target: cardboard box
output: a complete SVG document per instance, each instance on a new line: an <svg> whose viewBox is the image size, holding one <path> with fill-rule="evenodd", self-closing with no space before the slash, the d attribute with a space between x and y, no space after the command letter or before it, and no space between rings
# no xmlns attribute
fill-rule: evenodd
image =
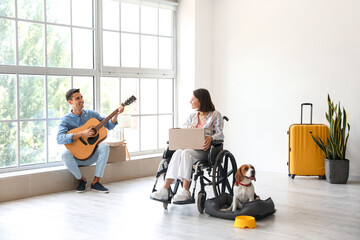
<svg viewBox="0 0 360 240"><path fill-rule="evenodd" d="M169 150L185 149L189 149L202 150L202 146L204 142L206 136L211 136L211 132L210 129L198 128L171 128L173 129L169 129Z"/></svg>
<svg viewBox="0 0 360 240"><path fill-rule="evenodd" d="M125 145L123 141L120 141L116 142L104 142L109 145L110 149L109 157L108 159L108 163L113 162L121 162L126 161L126 158Z"/></svg>

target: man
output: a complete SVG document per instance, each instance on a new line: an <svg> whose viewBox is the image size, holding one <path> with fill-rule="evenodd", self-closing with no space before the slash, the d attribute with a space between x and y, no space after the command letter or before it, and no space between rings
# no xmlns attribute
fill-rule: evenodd
<svg viewBox="0 0 360 240"><path fill-rule="evenodd" d="M94 136L94 131L90 128L80 132L68 134L66 133L72 129L80 127L86 123L91 118L97 118L100 122L105 119L96 112L91 110L83 110L84 102L82 94L80 93L80 89L69 89L66 94L66 99L72 108L71 112L62 117L60 121L57 137L57 144L70 144L81 137L86 138ZM91 185L91 190L97 191L101 193L107 193L110 191L99 182L103 175L110 151L108 144L99 144L92 157L84 161L75 158L69 150L65 150L62 154L62 159L65 165L68 169L79 181L79 183L76 192L80 193L85 192L87 181L82 175L79 169L79 166L88 166L94 164L96 161L96 166L94 179ZM112 119L107 122L104 126L111 131L117 124L118 115L124 111L124 104L120 105L118 113L114 115Z"/></svg>

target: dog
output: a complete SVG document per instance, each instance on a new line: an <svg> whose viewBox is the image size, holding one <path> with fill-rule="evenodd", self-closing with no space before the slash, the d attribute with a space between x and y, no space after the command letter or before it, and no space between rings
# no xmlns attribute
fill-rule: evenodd
<svg viewBox="0 0 360 240"><path fill-rule="evenodd" d="M233 201L230 207L226 209L221 209L223 212L232 210L233 212L237 210L238 206L241 210L242 209L244 204L249 201L254 201L256 196L257 200L259 197L255 195L254 185L252 184L252 180L256 181L255 174L255 168L250 164L243 164L237 171L235 175L235 179L236 181L234 184L233 193L234 193L233 197Z"/></svg>

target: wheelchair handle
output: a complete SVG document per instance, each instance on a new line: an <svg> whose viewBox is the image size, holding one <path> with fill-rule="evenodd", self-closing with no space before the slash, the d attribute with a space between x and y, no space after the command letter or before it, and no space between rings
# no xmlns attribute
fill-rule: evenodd
<svg viewBox="0 0 360 240"><path fill-rule="evenodd" d="M227 121L229 121L229 118L227 116L223 116L223 119Z"/></svg>

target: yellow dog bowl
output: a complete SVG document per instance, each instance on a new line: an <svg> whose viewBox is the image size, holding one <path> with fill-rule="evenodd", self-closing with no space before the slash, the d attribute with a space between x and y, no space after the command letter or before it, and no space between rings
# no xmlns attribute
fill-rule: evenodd
<svg viewBox="0 0 360 240"><path fill-rule="evenodd" d="M237 216L235 220L234 226L240 228L256 228L256 225L255 218L251 216Z"/></svg>

